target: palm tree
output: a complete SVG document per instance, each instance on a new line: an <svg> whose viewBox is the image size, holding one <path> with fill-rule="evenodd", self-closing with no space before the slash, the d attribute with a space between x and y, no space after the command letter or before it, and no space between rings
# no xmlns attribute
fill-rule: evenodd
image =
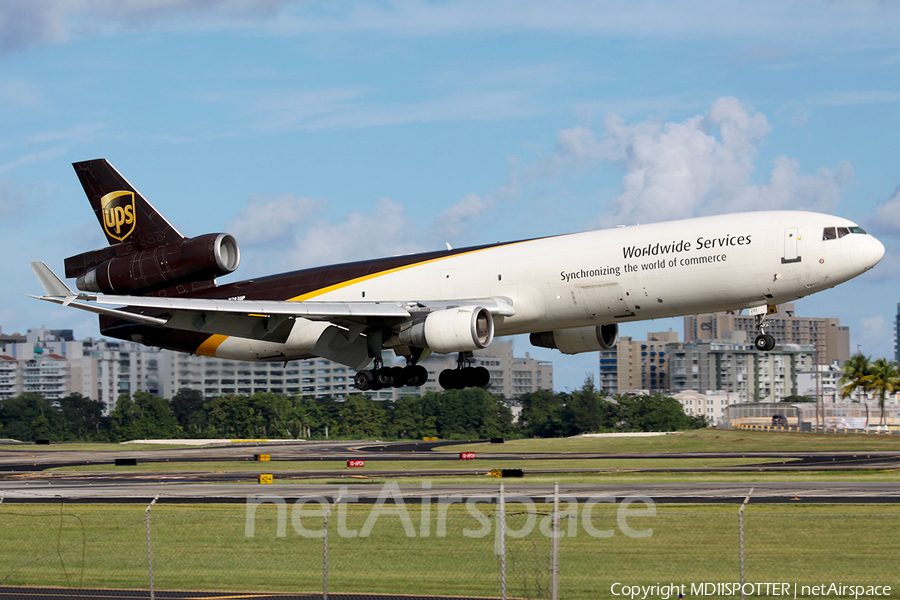
<svg viewBox="0 0 900 600"><path fill-rule="evenodd" d="M871 369L869 375L869 388L875 392L879 402L879 406L881 413L880 426L885 425L885 414L884 407L885 397L887 393L893 393L900 388L900 374L897 363L883 358L879 358L871 365Z"/></svg>
<svg viewBox="0 0 900 600"><path fill-rule="evenodd" d="M872 366L870 361L872 357L868 357L861 353L857 353L850 358L843 366L843 375L839 383L844 386L840 390L842 398L848 398L855 390L857 393L857 402L859 402L859 392L868 392L871 379L870 376ZM865 401L866 411L866 426L868 426L868 405Z"/></svg>

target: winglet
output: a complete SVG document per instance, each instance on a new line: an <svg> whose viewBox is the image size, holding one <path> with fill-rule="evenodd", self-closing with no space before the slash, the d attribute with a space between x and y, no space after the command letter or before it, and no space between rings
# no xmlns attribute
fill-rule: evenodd
<svg viewBox="0 0 900 600"><path fill-rule="evenodd" d="M30 262L30 264L44 289L47 296L64 298L63 306L66 306L77 298L77 294L74 292L42 261Z"/></svg>

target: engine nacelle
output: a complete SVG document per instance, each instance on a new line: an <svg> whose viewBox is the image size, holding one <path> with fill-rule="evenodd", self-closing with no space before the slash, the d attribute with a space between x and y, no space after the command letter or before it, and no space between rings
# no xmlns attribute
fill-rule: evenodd
<svg viewBox="0 0 900 600"><path fill-rule="evenodd" d="M530 342L535 346L558 349L565 354L575 354L579 353L613 349L617 343L618 335L618 324L601 325L534 333L530 334Z"/></svg>
<svg viewBox="0 0 900 600"><path fill-rule="evenodd" d="M458 307L430 313L425 320L414 324L399 333L400 342L409 346L431 349L434 353L445 354L478 350L489 346L493 339L494 327L492 314L485 307Z"/></svg>
<svg viewBox="0 0 900 600"><path fill-rule="evenodd" d="M145 293L187 283L212 279L233 272L240 264L240 250L234 237L229 234L220 233L204 235L112 258L88 270L78 277L77 286L79 290L112 294Z"/></svg>

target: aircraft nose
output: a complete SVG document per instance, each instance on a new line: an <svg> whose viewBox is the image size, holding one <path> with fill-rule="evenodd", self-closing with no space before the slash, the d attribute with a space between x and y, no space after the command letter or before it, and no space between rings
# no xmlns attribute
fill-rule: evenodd
<svg viewBox="0 0 900 600"><path fill-rule="evenodd" d="M869 235L868 243L866 247L865 254L866 263L868 268L874 267L883 257L885 253L885 247L880 241Z"/></svg>

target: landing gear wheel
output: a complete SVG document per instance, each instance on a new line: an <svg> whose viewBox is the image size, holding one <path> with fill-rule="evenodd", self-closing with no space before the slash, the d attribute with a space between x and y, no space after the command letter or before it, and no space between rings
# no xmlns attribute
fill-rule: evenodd
<svg viewBox="0 0 900 600"><path fill-rule="evenodd" d="M441 372L439 378L439 383L441 387L447 390L462 389L465 387L462 374L460 370L452 369L446 369Z"/></svg>
<svg viewBox="0 0 900 600"><path fill-rule="evenodd" d="M392 386L394 382L392 374L391 369L386 369L383 368L374 370L376 382L383 388Z"/></svg>
<svg viewBox="0 0 900 600"><path fill-rule="evenodd" d="M490 372L484 367L476 367L472 369L471 386L485 388L490 385Z"/></svg>
<svg viewBox="0 0 900 600"><path fill-rule="evenodd" d="M408 379L406 375L405 368L397 366L388 369L391 375L393 383L392 384L394 388L400 388L408 384Z"/></svg>
<svg viewBox="0 0 900 600"><path fill-rule="evenodd" d="M404 377L406 385L416 387L423 385L427 382L428 376L428 372L426 368L420 365L409 365L403 368Z"/></svg>
<svg viewBox="0 0 900 600"><path fill-rule="evenodd" d="M356 373L354 377L354 383L357 389L361 391L366 391L371 390L375 380L373 372L369 370L363 370Z"/></svg>
<svg viewBox="0 0 900 600"><path fill-rule="evenodd" d="M755 348L759 351L769 351L773 349L776 345L776 341L774 337L770 335L766 334L761 334L756 337L754 342Z"/></svg>

